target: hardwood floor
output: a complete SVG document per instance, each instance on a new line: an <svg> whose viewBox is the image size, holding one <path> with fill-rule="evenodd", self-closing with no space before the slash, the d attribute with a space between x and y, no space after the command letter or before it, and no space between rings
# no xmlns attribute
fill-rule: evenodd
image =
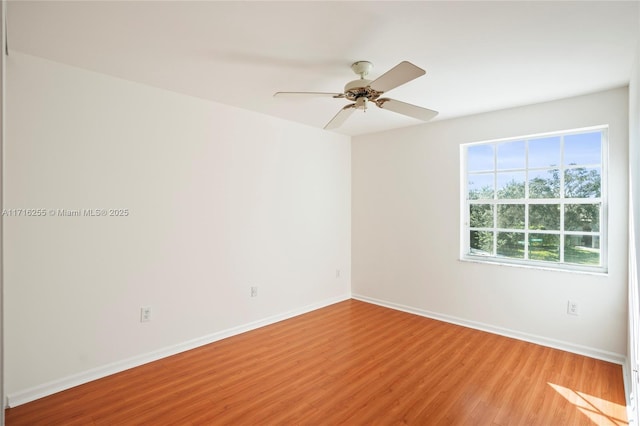
<svg viewBox="0 0 640 426"><path fill-rule="evenodd" d="M6 411L6 425L119 425L138 424L161 425L249 425L253 424L368 425L408 424L419 425L627 425L621 366L553 349L445 323L352 300L338 304L95 381Z"/></svg>

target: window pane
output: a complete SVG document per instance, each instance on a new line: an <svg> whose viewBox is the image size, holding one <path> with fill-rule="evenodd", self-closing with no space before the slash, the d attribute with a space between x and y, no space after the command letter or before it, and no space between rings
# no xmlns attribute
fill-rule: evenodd
<svg viewBox="0 0 640 426"><path fill-rule="evenodd" d="M525 169L525 141L516 141L512 142L501 143L497 145L497 169Z"/></svg>
<svg viewBox="0 0 640 426"><path fill-rule="evenodd" d="M479 231L470 231L470 254L481 255L486 255L490 256L493 255L493 232Z"/></svg>
<svg viewBox="0 0 640 426"><path fill-rule="evenodd" d="M553 234L529 234L529 259L536 260L556 262L560 262L560 236Z"/></svg>
<svg viewBox="0 0 640 426"><path fill-rule="evenodd" d="M601 138L602 133L600 131L596 132L565 136L564 147L564 165L593 165L601 163Z"/></svg>
<svg viewBox="0 0 640 426"><path fill-rule="evenodd" d="M560 204L533 204L529 206L529 229L546 230L560 230Z"/></svg>
<svg viewBox="0 0 640 426"><path fill-rule="evenodd" d="M497 217L497 224L498 228L509 229L524 229L525 217L525 204L499 204L497 207L498 216Z"/></svg>
<svg viewBox="0 0 640 426"><path fill-rule="evenodd" d="M488 204L470 204L470 227L477 228L493 228L493 212L492 205Z"/></svg>
<svg viewBox="0 0 640 426"><path fill-rule="evenodd" d="M565 170L565 197L572 198L595 198L601 196L601 173L599 167L589 168L580 167Z"/></svg>
<svg viewBox="0 0 640 426"><path fill-rule="evenodd" d="M529 198L560 198L560 172L556 169L551 170L537 171L529 171Z"/></svg>
<svg viewBox="0 0 640 426"><path fill-rule="evenodd" d="M600 265L600 239L598 236L584 235L566 235L565 238L564 258L565 262L584 265Z"/></svg>
<svg viewBox="0 0 640 426"><path fill-rule="evenodd" d="M494 173L489 174L469 174L468 179L468 199L472 200L479 199L494 199Z"/></svg>
<svg viewBox="0 0 640 426"><path fill-rule="evenodd" d="M499 232L497 239L497 255L506 257L524 259L524 233L506 232Z"/></svg>
<svg viewBox="0 0 640 426"><path fill-rule="evenodd" d="M575 231L600 232L600 204L567 204L565 207L565 221L564 226L566 231Z"/></svg>
<svg viewBox="0 0 640 426"><path fill-rule="evenodd" d="M503 172L497 174L497 199L517 199L524 198L525 194L525 172Z"/></svg>
<svg viewBox="0 0 640 426"><path fill-rule="evenodd" d="M528 168L544 168L558 166L560 163L560 136L552 137L534 139L530 140L528 146Z"/></svg>
<svg viewBox="0 0 640 426"><path fill-rule="evenodd" d="M467 171L483 171L494 170L494 145L473 145L468 147L467 152Z"/></svg>

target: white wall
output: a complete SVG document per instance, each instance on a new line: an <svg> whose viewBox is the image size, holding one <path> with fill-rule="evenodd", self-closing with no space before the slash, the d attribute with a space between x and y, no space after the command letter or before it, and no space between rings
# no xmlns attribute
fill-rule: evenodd
<svg viewBox="0 0 640 426"><path fill-rule="evenodd" d="M628 97L627 87L591 95L438 122L387 132L355 137L352 141L352 290L353 296L433 316L621 362L626 352L627 211ZM460 144L471 142L590 126L602 124L610 125L609 218L609 275L601 276L463 262L459 260L460 221ZM581 315L577 317L565 314L568 298L581 302Z"/></svg>
<svg viewBox="0 0 640 426"><path fill-rule="evenodd" d="M630 142L629 151L629 156L630 174L632 205L635 232L635 246L640 249L640 31L638 38L638 47L634 65L631 73L629 87L629 138ZM639 23L640 21L640 9L639 11ZM640 261L639 256L636 261Z"/></svg>
<svg viewBox="0 0 640 426"><path fill-rule="evenodd" d="M5 121L5 92L6 59L5 52L6 41L5 26L6 2L0 3L0 29L1 33L0 37L1 41L0 64L0 176L3 176L3 163L2 158L3 154ZM5 415L4 411L6 398L5 399L4 350L4 305L3 296L4 292L3 287L3 257L2 253L3 239L2 221L0 219L0 426L5 424ZM3 207L3 198L2 194L3 186L0 182L0 212Z"/></svg>
<svg viewBox="0 0 640 426"><path fill-rule="evenodd" d="M640 265L640 164L640 34L638 40L638 51L633 69L631 75L629 87L629 141L630 139L629 154L630 180L631 186L631 209L633 213L633 218L635 234L632 237L635 243L636 251L636 262Z"/></svg>
<svg viewBox="0 0 640 426"><path fill-rule="evenodd" d="M350 139L336 134L11 52L7 66L7 121L5 184L5 208L83 209L129 208L129 217L5 217L6 392L20 402L72 382L66 379L149 353L254 322L350 297ZM152 306L154 319L148 323L139 323L141 306ZM250 286L259 286L258 298L250 298Z"/></svg>
<svg viewBox="0 0 640 426"><path fill-rule="evenodd" d="M629 244L629 325L625 384L627 385L627 397L631 392L635 393L634 399L629 400L629 414L630 424L637 425L640 421L637 403L637 363L639 338L637 327L640 315L637 297L639 291L638 270L640 266L640 32L638 38L638 48L633 68L631 73L629 87L629 174L630 214L629 223L630 227ZM640 9L638 22L640 22Z"/></svg>

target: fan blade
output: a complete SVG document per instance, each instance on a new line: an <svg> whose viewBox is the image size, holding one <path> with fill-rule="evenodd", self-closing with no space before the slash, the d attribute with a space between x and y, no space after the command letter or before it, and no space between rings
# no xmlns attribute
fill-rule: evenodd
<svg viewBox="0 0 640 426"><path fill-rule="evenodd" d="M272 96L277 97L323 97L344 98L344 94L340 93L315 92L277 92Z"/></svg>
<svg viewBox="0 0 640 426"><path fill-rule="evenodd" d="M387 98L382 98L375 101L378 107L421 120L426 121L430 120L439 114L438 112L411 104Z"/></svg>
<svg viewBox="0 0 640 426"><path fill-rule="evenodd" d="M416 78L424 75L426 71L406 61L404 61L373 81L370 85L371 88L379 92L387 92Z"/></svg>
<svg viewBox="0 0 640 426"><path fill-rule="evenodd" d="M325 126L324 129L334 129L340 127L348 119L355 109L355 104L349 104L341 109Z"/></svg>

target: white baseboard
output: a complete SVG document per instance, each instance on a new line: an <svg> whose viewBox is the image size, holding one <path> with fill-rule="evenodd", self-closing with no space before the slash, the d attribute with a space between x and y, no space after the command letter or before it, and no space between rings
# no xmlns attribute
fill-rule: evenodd
<svg viewBox="0 0 640 426"><path fill-rule="evenodd" d="M437 320L479 330L536 344L582 355L597 359L619 364L624 366L626 362L626 356L620 354L580 345L570 343L509 329L494 326L464 319L391 302L390 302L352 293L352 298L358 300L397 310L406 312Z"/></svg>
<svg viewBox="0 0 640 426"><path fill-rule="evenodd" d="M170 356L227 338L303 314L343 301L350 299L351 294L345 294L340 296L327 299L243 325L220 331L215 333L140 355L92 369L7 395L7 407L15 407L58 392L95 380Z"/></svg>

